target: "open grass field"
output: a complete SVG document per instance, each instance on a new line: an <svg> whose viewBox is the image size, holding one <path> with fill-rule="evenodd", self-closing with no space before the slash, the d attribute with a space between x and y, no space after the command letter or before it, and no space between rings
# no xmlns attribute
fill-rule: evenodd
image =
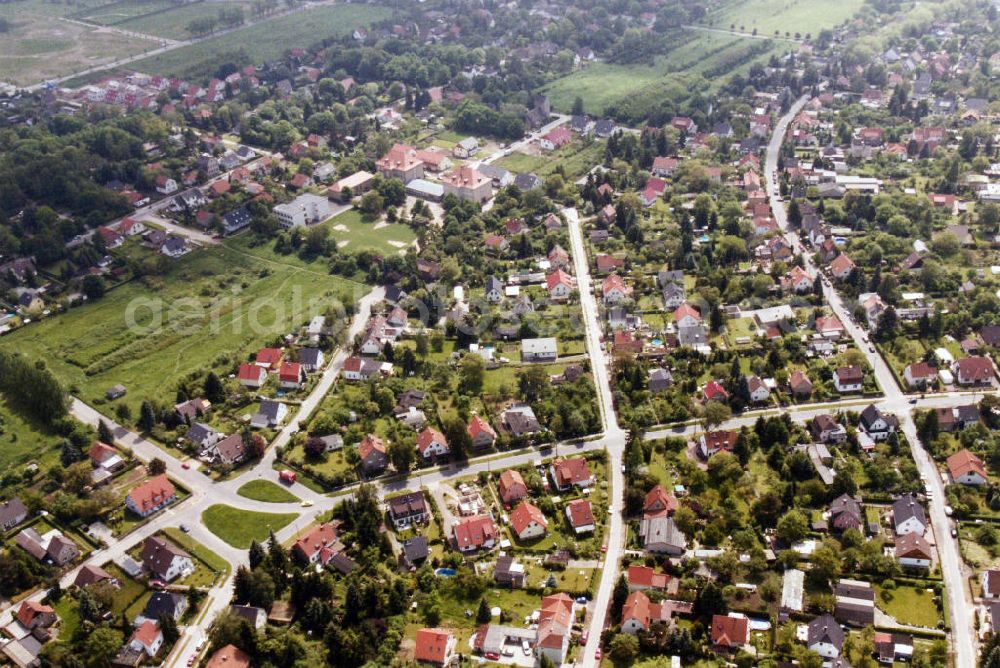
<svg viewBox="0 0 1000 668"><path fill-rule="evenodd" d="M258 501L272 503L290 503L298 501L298 498L282 487L272 482L265 480L254 480L245 484L238 489L237 493L241 496Z"/></svg>
<svg viewBox="0 0 1000 668"><path fill-rule="evenodd" d="M258 63L278 57L290 48L307 47L324 37L348 34L356 28L385 18L391 13L388 8L369 5L350 4L321 6L297 12L151 57L136 62L130 67L151 74L198 78L208 76L215 72L220 64L231 60L239 53L244 53L248 63Z"/></svg>
<svg viewBox="0 0 1000 668"><path fill-rule="evenodd" d="M604 143L599 141L587 142L574 142L545 155L530 155L516 152L493 163L516 173L533 173L544 179L561 167L569 180L585 175L594 165L603 161Z"/></svg>
<svg viewBox="0 0 1000 668"><path fill-rule="evenodd" d="M244 549L248 548L253 540L262 542L268 538L270 531L277 531L296 519L298 515L294 513L279 514L240 510L226 505L216 504L206 509L202 515L202 521L209 530L223 540L234 547Z"/></svg>
<svg viewBox="0 0 1000 668"><path fill-rule="evenodd" d="M135 281L114 290L98 301L66 312L21 329L0 340L0 346L46 362L68 389L87 402L103 404L106 388L122 382L130 392L125 399L136 413L143 397L173 396L172 381L215 367L228 374L233 356L241 359L275 337L307 322L311 317L324 311L334 298L343 295L352 299L365 287L328 274L320 261L314 265L286 264L220 245L197 251L173 263L164 276Z"/></svg>
<svg viewBox="0 0 1000 668"><path fill-rule="evenodd" d="M33 461L39 462L42 468L56 460L59 454L61 439L41 425L35 424L14 410L0 397L0 468L6 471L20 472L20 467Z"/></svg>
<svg viewBox="0 0 1000 668"><path fill-rule="evenodd" d="M72 9L73 5L55 5L37 0L0 4L0 16L10 20L12 29L0 35L0 81L23 85L32 84L117 60L124 57L140 54L158 46L155 42L123 35L98 26L88 26L55 18L54 14L62 14L64 9Z"/></svg>
<svg viewBox="0 0 1000 668"><path fill-rule="evenodd" d="M877 594L876 602L879 608L895 618L900 624L935 628L939 618L939 614L935 605L933 592L926 589L902 585L891 591L892 599L887 602L882 598L882 587L876 584Z"/></svg>
<svg viewBox="0 0 1000 668"><path fill-rule="evenodd" d="M736 28L751 32L755 27L760 35L771 35L776 31L817 35L821 30L832 28L853 17L864 4L863 0L846 0L839 2L816 2L812 0L740 0L727 3L718 11L709 16L709 23L715 27L726 29L735 24Z"/></svg>
<svg viewBox="0 0 1000 668"><path fill-rule="evenodd" d="M141 16L156 12L162 12L178 6L173 0L118 0L118 1L90 3L90 6L80 8L70 14L71 18L101 25L114 25Z"/></svg>
<svg viewBox="0 0 1000 668"><path fill-rule="evenodd" d="M331 235L341 249L348 252L355 252L363 250L369 250L387 255L402 253L414 242L416 236L410 228L401 224L373 223L364 221L359 211L350 209L324 223L330 230Z"/></svg>
<svg viewBox="0 0 1000 668"><path fill-rule="evenodd" d="M587 114L601 115L607 106L653 86L663 87L666 94L676 87L678 95L699 81L702 86L707 84L694 76L705 72L716 65L721 59L757 45L757 41L741 36L699 31L690 31L685 34L686 41L669 53L656 59L654 64L632 64L594 63L550 83L545 88L554 109L563 112L569 112L576 97L582 97ZM749 62L733 70L729 74L749 69ZM769 57L769 52L758 56L753 60L760 61ZM789 45L775 44L772 50L781 50Z"/></svg>
<svg viewBox="0 0 1000 668"><path fill-rule="evenodd" d="M217 17L220 9L226 8L241 7L247 20L252 20L251 6L249 2L235 1L214 1L176 5L168 11L139 15L114 23L115 27L171 39L184 40L192 37L187 28L191 21L211 17Z"/></svg>

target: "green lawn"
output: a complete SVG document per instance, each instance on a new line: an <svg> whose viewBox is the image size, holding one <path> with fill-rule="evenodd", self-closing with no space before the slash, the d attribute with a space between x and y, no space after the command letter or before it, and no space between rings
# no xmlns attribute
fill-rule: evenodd
<svg viewBox="0 0 1000 668"><path fill-rule="evenodd" d="M12 408L0 396L0 467L7 471L34 461L41 463L40 468L45 468L45 464L53 463L59 454L61 439L55 434L48 431L46 427L26 418Z"/></svg>
<svg viewBox="0 0 1000 668"><path fill-rule="evenodd" d="M372 5L346 4L315 7L271 20L204 41L140 60L130 65L130 69L155 74L196 78L209 76L217 70L220 63L231 61L238 56L240 64L257 63L278 58L287 50L294 47L306 48L324 38L347 34L357 28L389 17L390 9Z"/></svg>
<svg viewBox="0 0 1000 668"><path fill-rule="evenodd" d="M210 587L221 577L225 577L231 570L230 564L200 543L178 529L172 527L163 530L162 533L171 541L186 551L196 559L196 567L195 572L181 580L178 584L197 587Z"/></svg>
<svg viewBox="0 0 1000 668"><path fill-rule="evenodd" d="M128 389L127 401L135 416L144 397L173 396L175 380L212 369L228 374L234 364L264 344L326 310L336 296L364 290L362 285L329 274L320 261L308 269L297 259L284 263L225 246L202 249L171 263L165 275L133 281L111 291L100 300L45 319L0 339L0 348L18 350L33 359L43 360L71 392L92 404L104 404L104 392L120 382Z"/></svg>
<svg viewBox="0 0 1000 668"><path fill-rule="evenodd" d="M176 5L168 11L135 16L113 24L123 29L174 39L187 39L192 36L187 27L191 21L208 17L217 17L219 9L224 8L243 7L246 20L253 20L250 2L224 1L215 0L211 2L201 2Z"/></svg>
<svg viewBox="0 0 1000 668"><path fill-rule="evenodd" d="M293 521L299 516L295 513L280 514L241 510L226 505L216 504L206 509L202 515L202 520L206 527L220 538L234 547L246 549L254 539L261 543L268 538L270 532L279 530Z"/></svg>
<svg viewBox="0 0 1000 668"><path fill-rule="evenodd" d="M63 592L62 596L57 603L51 604L59 619L60 635L67 638L72 638L80 623L80 617L77 602L68 592Z"/></svg>
<svg viewBox="0 0 1000 668"><path fill-rule="evenodd" d="M121 0L117 2L90 2L91 8L84 8L82 3L75 6L79 8L72 16L81 20L102 25L111 25L155 12L169 9L177 5L171 0ZM55 6L48 2L48 6Z"/></svg>
<svg viewBox="0 0 1000 668"><path fill-rule="evenodd" d="M238 489L237 493L241 496L258 501L272 503L291 503L300 500L296 496L277 484L266 480L254 480L244 484Z"/></svg>
<svg viewBox="0 0 1000 668"><path fill-rule="evenodd" d="M736 0L738 1L725 3L717 13L710 15L710 23L715 27L728 29L732 24L749 32L756 28L761 35L772 35L776 31L817 35L823 29L832 28L853 17L864 4L863 0L848 0L840 2L816 2L812 0Z"/></svg>
<svg viewBox="0 0 1000 668"><path fill-rule="evenodd" d="M116 591L111 608L111 612L116 618L120 618L121 614L131 606L145 593L146 589L144 585L129 576L115 564L107 564L104 567L110 574L119 580L121 587Z"/></svg>
<svg viewBox="0 0 1000 668"><path fill-rule="evenodd" d="M561 167L569 179L573 179L586 173L596 164L600 163L603 157L604 142L592 141L594 142L574 142L550 153L536 156L519 153L514 153L499 160L494 163L516 173L533 173L544 179Z"/></svg>
<svg viewBox="0 0 1000 668"><path fill-rule="evenodd" d="M883 587L876 585L877 594L876 601L878 606L888 614L892 616L901 624L935 628L940 617L933 599L933 592L926 589L908 586L899 586L892 591L892 599L886 603L882 596Z"/></svg>

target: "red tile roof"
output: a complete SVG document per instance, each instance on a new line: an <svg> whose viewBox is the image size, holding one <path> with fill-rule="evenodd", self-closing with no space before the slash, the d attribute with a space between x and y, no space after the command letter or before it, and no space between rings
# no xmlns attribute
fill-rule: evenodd
<svg viewBox="0 0 1000 668"><path fill-rule="evenodd" d="M496 541L498 534L497 527L489 516L484 515L468 518L454 524L453 531L458 548L471 549L477 549L483 547L487 542Z"/></svg>
<svg viewBox="0 0 1000 668"><path fill-rule="evenodd" d="M964 449L955 453L947 458L946 463L953 480L970 473L978 473L984 480L988 480L988 475L983 461L977 456L968 450Z"/></svg>
<svg viewBox="0 0 1000 668"><path fill-rule="evenodd" d="M29 600L25 600L21 605L17 613L17 619L23 626L28 627L36 616L40 614L55 614L54 609L37 601Z"/></svg>
<svg viewBox="0 0 1000 668"><path fill-rule="evenodd" d="M487 434L494 439L496 438L496 433L486 420L475 414L470 420L467 429L469 436L473 439L475 439L483 433Z"/></svg>
<svg viewBox="0 0 1000 668"><path fill-rule="evenodd" d="M512 503L527 496L527 489L521 474L515 470L509 470L503 472L500 477L498 485L498 489L502 500L506 503Z"/></svg>
<svg viewBox="0 0 1000 668"><path fill-rule="evenodd" d="M714 645L725 647L739 647L749 642L749 630L748 619L744 617L732 617L724 615L713 615L711 629L711 640Z"/></svg>
<svg viewBox="0 0 1000 668"><path fill-rule="evenodd" d="M437 430L430 427L427 427L417 435L416 447L422 456L432 444L437 443L443 445L447 450L448 444L443 434Z"/></svg>
<svg viewBox="0 0 1000 668"><path fill-rule="evenodd" d="M302 373L300 364L295 362L283 362L280 368L279 379L283 382L300 382Z"/></svg>
<svg viewBox="0 0 1000 668"><path fill-rule="evenodd" d="M451 639L451 635L447 630L432 628L419 629L416 635L414 658L417 662L421 661L444 664L447 658L449 643Z"/></svg>
<svg viewBox="0 0 1000 668"><path fill-rule="evenodd" d="M586 499L576 499L568 503L566 507L569 519L571 524L575 529L587 526L595 525L595 521L590 501Z"/></svg>
<svg viewBox="0 0 1000 668"><path fill-rule="evenodd" d="M651 489L646 495L643 508L644 516L649 517L669 514L676 510L678 506L677 498L667 492L663 486L658 484Z"/></svg>
<svg viewBox="0 0 1000 668"><path fill-rule="evenodd" d="M378 451L385 454L387 451L384 441L380 438L372 434L368 434L360 443L358 447L359 456L363 460L367 459L370 454L374 451Z"/></svg>
<svg viewBox="0 0 1000 668"><path fill-rule="evenodd" d="M331 523L323 523L311 529L305 534L295 541L294 548L304 557L311 560L315 554L323 548L334 544L337 539L337 534L336 527Z"/></svg>
<svg viewBox="0 0 1000 668"><path fill-rule="evenodd" d="M547 530L547 521L540 509L527 501L523 501L511 512L510 519L510 523L516 534L519 535L530 526L533 521Z"/></svg>
<svg viewBox="0 0 1000 668"><path fill-rule="evenodd" d="M581 457L567 459L559 459L554 462L552 466L554 471L555 481L560 488L573 484L578 484L587 483L591 477L587 460Z"/></svg>
<svg viewBox="0 0 1000 668"><path fill-rule="evenodd" d="M658 573L651 567L640 565L632 565L628 567L627 576L627 580L631 586L649 588L662 589L666 589L670 579L669 575L662 573Z"/></svg>
<svg viewBox="0 0 1000 668"><path fill-rule="evenodd" d="M164 473L151 478L131 491L129 495L138 510L144 512L162 504L166 500L176 494L176 489Z"/></svg>
<svg viewBox="0 0 1000 668"><path fill-rule="evenodd" d="M233 645L229 644L221 648L215 652L206 664L206 668L250 668L251 664L251 658L247 653Z"/></svg>

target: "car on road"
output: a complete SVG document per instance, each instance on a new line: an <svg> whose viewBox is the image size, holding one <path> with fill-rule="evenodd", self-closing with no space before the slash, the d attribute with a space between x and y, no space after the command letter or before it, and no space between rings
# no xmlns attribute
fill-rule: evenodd
<svg viewBox="0 0 1000 668"><path fill-rule="evenodd" d="M601 552L603 553L607 553L608 549L608 547L606 543L601 545Z"/></svg>
<svg viewBox="0 0 1000 668"><path fill-rule="evenodd" d="M576 603L578 604L585 605L588 601L588 600L585 596L581 596L576 598Z"/></svg>
<svg viewBox="0 0 1000 668"><path fill-rule="evenodd" d="M488 652L484 655L486 659L496 661L500 659L500 655L498 653L494 652Z"/></svg>
<svg viewBox="0 0 1000 668"><path fill-rule="evenodd" d="M310 507L314 505L313 501L311 500L304 500L300 503L301 507Z"/></svg>
<svg viewBox="0 0 1000 668"><path fill-rule="evenodd" d="M598 648L595 652L595 660L600 661L602 657L602 652L600 648Z"/></svg>
<svg viewBox="0 0 1000 668"><path fill-rule="evenodd" d="M875 350L874 346L870 345L868 346L868 350L870 353L874 353L875 351Z"/></svg>
<svg viewBox="0 0 1000 668"><path fill-rule="evenodd" d="M586 645L589 637L589 629L585 629L582 634L581 637L581 645Z"/></svg>
<svg viewBox="0 0 1000 668"><path fill-rule="evenodd" d="M166 583L159 579L154 579L150 581L150 585L154 588L161 589L165 588Z"/></svg>
<svg viewBox="0 0 1000 668"><path fill-rule="evenodd" d="M189 469L190 469L190 463L186 462L183 462L181 465L182 468L186 470Z"/></svg>
<svg viewBox="0 0 1000 668"><path fill-rule="evenodd" d="M192 666L196 660L197 658L197 653L190 655L187 661L187 666Z"/></svg>
<svg viewBox="0 0 1000 668"><path fill-rule="evenodd" d="M182 532L187 533L191 532L190 531L190 527L186 524L181 523L183 524L178 525Z"/></svg>
<svg viewBox="0 0 1000 668"><path fill-rule="evenodd" d="M205 646L207 642L207 638L202 638L196 646L195 649L198 651L202 650Z"/></svg>
<svg viewBox="0 0 1000 668"><path fill-rule="evenodd" d="M907 402L912 405L916 405L918 400L917 398L912 398Z"/></svg>
<svg viewBox="0 0 1000 668"><path fill-rule="evenodd" d="M528 640L522 640L522 651L525 656L531 656L531 648L530 644Z"/></svg>
<svg viewBox="0 0 1000 668"><path fill-rule="evenodd" d="M958 537L958 533L957 528L953 527L951 529L951 536L952 538L956 538Z"/></svg>

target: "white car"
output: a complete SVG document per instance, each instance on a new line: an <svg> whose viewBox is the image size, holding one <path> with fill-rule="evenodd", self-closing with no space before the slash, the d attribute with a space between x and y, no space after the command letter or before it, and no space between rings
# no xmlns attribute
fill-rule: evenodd
<svg viewBox="0 0 1000 668"><path fill-rule="evenodd" d="M528 640L522 640L522 650L525 656L531 656L531 648L530 644Z"/></svg>

